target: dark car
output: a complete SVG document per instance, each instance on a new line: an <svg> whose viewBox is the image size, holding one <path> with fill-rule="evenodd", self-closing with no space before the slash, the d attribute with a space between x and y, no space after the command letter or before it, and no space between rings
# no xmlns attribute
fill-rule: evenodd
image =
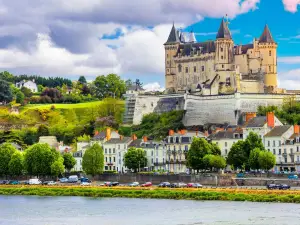
<svg viewBox="0 0 300 225"><path fill-rule="evenodd" d="M279 185L277 184L269 184L265 187L268 187L266 188L270 190L274 189L278 189L279 187Z"/></svg>
<svg viewBox="0 0 300 225"><path fill-rule="evenodd" d="M290 189L290 185L284 184L280 184L278 187L279 190L286 190Z"/></svg>
<svg viewBox="0 0 300 225"><path fill-rule="evenodd" d="M91 183L91 179L90 181L89 178L83 178L85 177L81 178L80 179L81 183Z"/></svg>
<svg viewBox="0 0 300 225"><path fill-rule="evenodd" d="M172 185L168 182L163 182L159 184L158 187L169 187Z"/></svg>
<svg viewBox="0 0 300 225"><path fill-rule="evenodd" d="M27 185L29 185L29 181L28 180L20 182L20 184Z"/></svg>
<svg viewBox="0 0 300 225"><path fill-rule="evenodd" d="M173 183L169 186L172 188L179 188L179 183Z"/></svg>
<svg viewBox="0 0 300 225"><path fill-rule="evenodd" d="M10 182L7 180L2 180L1 179L0 184L8 184Z"/></svg>
<svg viewBox="0 0 300 225"><path fill-rule="evenodd" d="M141 187L151 187L152 185L152 183L151 182L147 182L143 184L142 183Z"/></svg>
<svg viewBox="0 0 300 225"><path fill-rule="evenodd" d="M111 182L106 186L111 186L109 187L114 186L119 186L119 182Z"/></svg>
<svg viewBox="0 0 300 225"><path fill-rule="evenodd" d="M20 184L20 182L16 180L11 180L11 182L10 180L8 184L12 185L16 185Z"/></svg>

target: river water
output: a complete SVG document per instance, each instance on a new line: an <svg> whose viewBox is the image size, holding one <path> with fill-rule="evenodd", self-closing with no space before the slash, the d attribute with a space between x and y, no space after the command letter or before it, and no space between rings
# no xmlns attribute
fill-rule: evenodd
<svg viewBox="0 0 300 225"><path fill-rule="evenodd" d="M300 204L266 203L236 202L204 201L172 200L137 199L115 198L60 197L13 196L12 196L0 196L0 225L72 225L159 225L245 225L300 225Z"/></svg>

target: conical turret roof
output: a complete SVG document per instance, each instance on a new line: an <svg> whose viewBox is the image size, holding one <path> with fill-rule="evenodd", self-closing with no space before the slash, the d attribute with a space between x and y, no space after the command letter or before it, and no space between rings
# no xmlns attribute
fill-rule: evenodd
<svg viewBox="0 0 300 225"><path fill-rule="evenodd" d="M218 40L219 38L232 39L231 34L226 22L224 20L224 18L223 18L216 37Z"/></svg>
<svg viewBox="0 0 300 225"><path fill-rule="evenodd" d="M260 38L259 37L259 42L262 43L275 43L274 39L273 39L270 31L267 24L266 24L264 28L264 30Z"/></svg>
<svg viewBox="0 0 300 225"><path fill-rule="evenodd" d="M177 43L181 41L179 41L179 36L174 24L173 22L173 25L167 41L165 44L173 43Z"/></svg>

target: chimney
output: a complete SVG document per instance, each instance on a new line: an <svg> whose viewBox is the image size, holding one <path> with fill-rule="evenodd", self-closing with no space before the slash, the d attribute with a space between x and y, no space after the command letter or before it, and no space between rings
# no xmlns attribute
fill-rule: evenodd
<svg viewBox="0 0 300 225"><path fill-rule="evenodd" d="M132 134L132 138L133 142L135 140L137 140L137 138L136 134Z"/></svg>
<svg viewBox="0 0 300 225"><path fill-rule="evenodd" d="M267 119L267 125L270 127L274 128L275 126L275 119L274 112L267 112L267 117L266 115Z"/></svg>
<svg viewBox="0 0 300 225"><path fill-rule="evenodd" d="M247 122L251 119L255 117L256 117L256 113L254 112L248 112L246 113L246 117L245 121Z"/></svg>
<svg viewBox="0 0 300 225"><path fill-rule="evenodd" d="M143 142L148 142L148 137L147 136L143 136Z"/></svg>
<svg viewBox="0 0 300 225"><path fill-rule="evenodd" d="M123 136L121 134L120 136L120 140L123 140Z"/></svg>
<svg viewBox="0 0 300 225"><path fill-rule="evenodd" d="M196 136L198 136L198 131L196 131Z"/></svg>
<svg viewBox="0 0 300 225"><path fill-rule="evenodd" d="M99 131L97 130L95 130L95 135L94 133L95 136L99 134Z"/></svg>
<svg viewBox="0 0 300 225"><path fill-rule="evenodd" d="M169 136L173 136L174 134L174 130L169 130Z"/></svg>
<svg viewBox="0 0 300 225"><path fill-rule="evenodd" d="M232 132L234 130L231 128L227 128L227 131Z"/></svg>
<svg viewBox="0 0 300 225"><path fill-rule="evenodd" d="M300 129L299 125L295 124L294 127L294 132L295 134L299 134L300 130L299 127Z"/></svg>
<svg viewBox="0 0 300 225"><path fill-rule="evenodd" d="M187 133L187 130L183 129L182 131L181 129L181 134L184 135Z"/></svg>
<svg viewBox="0 0 300 225"><path fill-rule="evenodd" d="M108 142L111 138L111 128L106 128L106 139Z"/></svg>
<svg viewBox="0 0 300 225"><path fill-rule="evenodd" d="M208 131L206 130L204 134L205 137L208 137L209 135Z"/></svg>

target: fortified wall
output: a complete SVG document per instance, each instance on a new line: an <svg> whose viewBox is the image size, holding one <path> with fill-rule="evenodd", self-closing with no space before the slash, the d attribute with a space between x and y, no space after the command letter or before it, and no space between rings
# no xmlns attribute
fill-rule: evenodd
<svg viewBox="0 0 300 225"><path fill-rule="evenodd" d="M257 112L258 106L268 106L272 105L279 106L283 104L284 99L294 96L296 101L300 101L300 95L278 94L260 94L238 93L229 95L207 96L201 96L185 94L186 95L169 95L151 96L137 95L136 100L133 122L134 124L138 124L141 122L143 115L154 112L162 113L163 112L167 112L173 110L185 110L185 115L183 122L185 126L202 125L209 123L217 123L219 124L228 123L232 125L237 125L242 114L248 112Z"/></svg>

